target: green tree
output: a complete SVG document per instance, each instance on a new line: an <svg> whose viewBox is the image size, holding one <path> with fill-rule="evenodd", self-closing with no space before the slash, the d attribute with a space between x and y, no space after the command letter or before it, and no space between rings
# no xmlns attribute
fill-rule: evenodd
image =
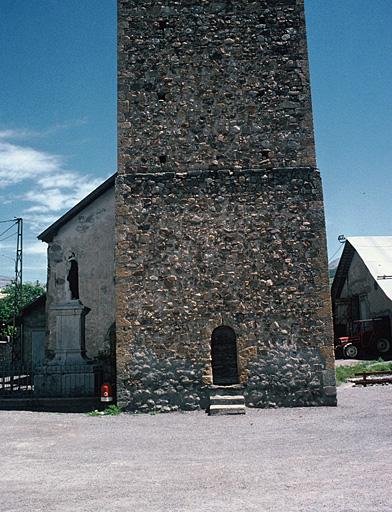
<svg viewBox="0 0 392 512"><path fill-rule="evenodd" d="M13 319L14 312L15 290L15 284L9 284L2 291L2 296L0 299L0 325ZM22 285L21 301L19 305L19 311L45 292L45 287L37 281L34 283L27 282Z"/></svg>

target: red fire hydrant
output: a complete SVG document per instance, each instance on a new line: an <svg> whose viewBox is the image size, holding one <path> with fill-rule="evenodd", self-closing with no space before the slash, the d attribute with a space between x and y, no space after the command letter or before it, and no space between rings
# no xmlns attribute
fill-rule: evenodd
<svg viewBox="0 0 392 512"><path fill-rule="evenodd" d="M100 401L103 402L112 402L113 400L112 386L108 383L103 383L101 387L101 396Z"/></svg>

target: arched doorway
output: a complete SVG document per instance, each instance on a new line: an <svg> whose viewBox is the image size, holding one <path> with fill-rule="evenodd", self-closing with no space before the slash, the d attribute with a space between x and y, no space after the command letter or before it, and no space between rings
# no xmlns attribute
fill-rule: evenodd
<svg viewBox="0 0 392 512"><path fill-rule="evenodd" d="M236 342L236 336L234 330L227 326L220 326L213 331L211 339L211 354L212 362L213 384L220 385L230 385L238 383L237 349Z"/></svg>

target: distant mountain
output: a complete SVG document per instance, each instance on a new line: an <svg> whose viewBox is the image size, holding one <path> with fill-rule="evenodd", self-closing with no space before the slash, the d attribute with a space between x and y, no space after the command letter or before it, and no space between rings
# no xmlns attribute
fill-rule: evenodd
<svg viewBox="0 0 392 512"><path fill-rule="evenodd" d="M330 270L335 270L337 267L339 263L340 259L341 258L337 258L335 259L330 262L329 261L328 268Z"/></svg>
<svg viewBox="0 0 392 512"><path fill-rule="evenodd" d="M12 280L11 278L4 276L0 275L0 290L9 284L11 284Z"/></svg>
<svg viewBox="0 0 392 512"><path fill-rule="evenodd" d="M328 272L330 284L331 285L336 273L337 268L340 260L340 258L337 258L328 263Z"/></svg>

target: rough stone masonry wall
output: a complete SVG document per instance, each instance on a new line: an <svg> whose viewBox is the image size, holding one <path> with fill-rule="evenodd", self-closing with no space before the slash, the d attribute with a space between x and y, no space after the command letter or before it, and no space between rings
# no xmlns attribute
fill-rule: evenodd
<svg viewBox="0 0 392 512"><path fill-rule="evenodd" d="M334 367L327 275L325 270L324 219L319 177L312 169L285 169L262 173L258 171L193 173L181 176L170 174L122 177L119 183L120 191L118 213L122 227L117 246L118 254L117 296L118 322L119 401L132 410L166 410L179 407L189 409L203 405L207 385L212 383L210 345L212 330L222 324L231 326L237 334L241 380L246 385L247 404L252 406L330 404L335 402Z"/></svg>
<svg viewBox="0 0 392 512"><path fill-rule="evenodd" d="M336 404L329 291L327 276L324 219L320 177L316 172L303 5L303 0L218 1L208 0L119 0L119 171L116 187L116 268L118 401L130 410L154 410L193 409L205 406L209 386L212 382L210 345L212 330L222 324L231 326L237 334L239 367L248 405L255 406Z"/></svg>
<svg viewBox="0 0 392 512"><path fill-rule="evenodd" d="M256 168L267 166L315 166L315 159L303 5L303 0L214 1L210 0L119 0L119 173L125 173L199 170L217 168L225 169Z"/></svg>

